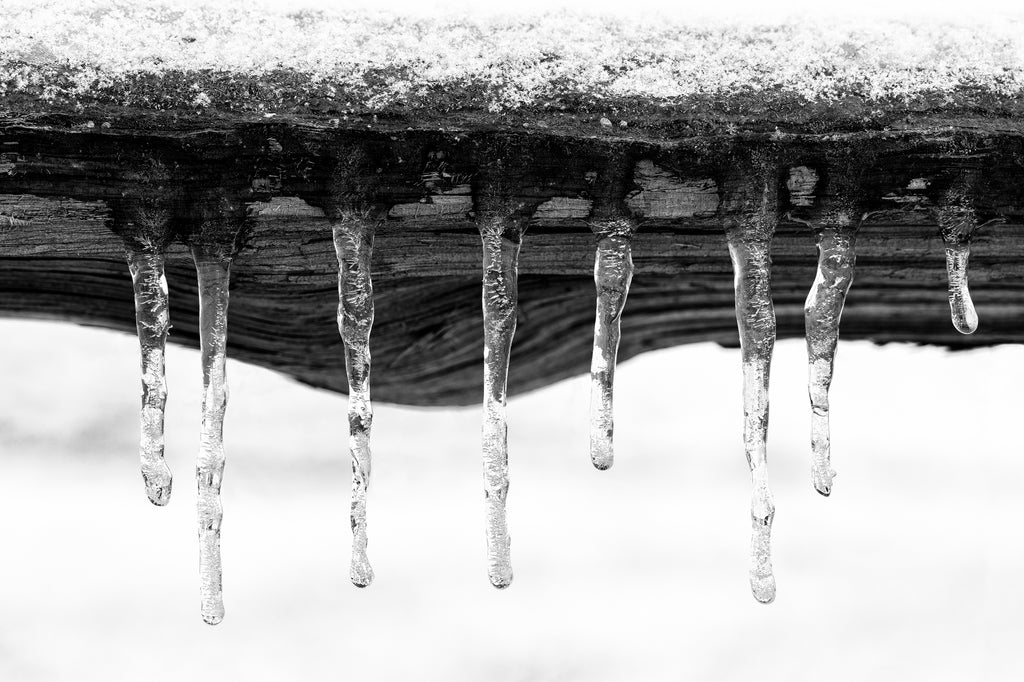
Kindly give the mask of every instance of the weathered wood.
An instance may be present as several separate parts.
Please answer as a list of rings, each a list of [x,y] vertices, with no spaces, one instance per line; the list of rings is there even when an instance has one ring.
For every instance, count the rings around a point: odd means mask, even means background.
[[[648,350],[697,341],[736,344],[732,275],[722,229],[731,209],[721,202],[722,188],[747,150],[769,150],[778,163],[781,220],[773,244],[773,286],[780,337],[803,335],[802,307],[817,264],[814,234],[800,220],[800,212],[836,204],[830,192],[857,193],[842,200],[871,212],[858,237],[858,272],[843,318],[842,337],[966,347],[1024,341],[1024,196],[1024,140],[1017,120],[936,120],[913,130],[845,133],[712,135],[672,141],[615,134],[597,139],[470,128],[454,131],[320,128],[294,122],[234,121],[199,127],[120,123],[107,128],[66,116],[57,121],[0,121],[0,315],[54,318],[130,331],[134,329],[131,283],[114,217],[125,203],[156,195],[172,216],[178,236],[166,252],[173,342],[198,345],[196,278],[183,239],[198,197],[220,193],[249,208],[239,253],[233,265],[229,355],[331,390],[346,391],[343,347],[335,326],[337,266],[327,212],[341,201],[382,207],[388,214],[377,230],[372,266],[376,298],[373,388],[375,399],[413,404],[465,404],[479,401],[481,380],[480,239],[472,216],[479,208],[479,178],[498,172],[505,192],[532,218],[520,253],[520,309],[509,380],[510,393],[524,392],[587,370],[592,340],[594,236],[590,229],[593,174],[627,157],[634,176],[620,199],[640,222],[633,244],[635,275],[622,323],[621,360]],[[974,235],[970,278],[981,322],[974,336],[958,335],[949,320],[943,243],[933,217],[937,201],[965,168],[977,176],[975,206],[981,222],[1000,217]]]

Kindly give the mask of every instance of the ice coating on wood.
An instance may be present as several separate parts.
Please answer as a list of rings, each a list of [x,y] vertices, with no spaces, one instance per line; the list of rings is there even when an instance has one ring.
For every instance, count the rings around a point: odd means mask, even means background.
[[[339,298],[337,322],[344,345],[346,370],[349,386],[349,404],[348,408],[349,440],[352,468],[351,528],[353,534],[350,579],[356,586],[365,587],[372,582],[374,575],[367,553],[366,497],[371,473],[371,454],[369,444],[372,416],[369,381],[370,359],[369,341],[374,315],[373,290],[370,269],[373,240],[373,224],[359,217],[345,216],[333,225],[333,237],[339,264],[338,291]]]
[[[811,423],[812,479],[815,489],[825,497],[830,494],[835,473],[830,464],[829,394],[839,334],[840,321],[846,298],[853,280],[856,256],[855,243],[857,224],[850,220],[843,226],[831,226],[821,229],[817,236],[819,255],[817,274],[807,297],[804,309],[808,363],[808,392],[812,410]]]
[[[611,467],[614,459],[613,438],[613,382],[620,336],[620,322],[633,274],[631,241],[636,226],[628,218],[595,223],[592,228],[598,236],[597,249],[595,258],[594,277],[597,294],[593,350],[591,367],[590,430],[591,461],[598,470],[605,470]]]
[[[191,248],[197,271],[200,302],[200,342],[203,373],[202,428],[197,467],[201,610],[204,621],[210,624],[220,623],[224,615],[220,545],[222,514],[220,491],[225,461],[223,442],[223,423],[227,401],[226,370],[226,350],[229,290],[230,260],[220,249],[195,243]]]
[[[745,451],[752,477],[751,517],[752,531],[750,569],[750,585],[754,597],[763,604],[775,599],[776,584],[771,565],[770,536],[775,510],[773,496],[768,486],[766,442],[769,410],[768,392],[770,369],[776,333],[776,320],[771,294],[771,267],[770,246],[777,219],[777,176],[763,164],[754,164],[749,183],[739,189],[735,198],[743,202],[744,215],[737,225],[728,226],[726,234],[734,273],[736,313],[742,357],[744,418],[743,435]]]
[[[165,346],[169,328],[168,293],[163,254],[155,248],[149,249],[135,248],[128,246],[126,255],[133,283],[137,331],[140,345],[142,381],[140,421],[140,451],[141,469],[149,501],[158,506],[166,505],[170,498],[172,487],[172,476],[164,458],[164,411],[167,394],[165,375]]]
[[[510,540],[507,529],[506,502],[509,486],[506,409],[507,373],[512,342],[516,327],[517,305],[517,263],[523,229],[514,219],[486,216],[478,221],[483,247],[483,274],[482,295],[484,330],[484,387],[482,440],[486,513],[486,535],[488,555],[488,571],[490,582],[499,589],[507,587],[511,582]]]

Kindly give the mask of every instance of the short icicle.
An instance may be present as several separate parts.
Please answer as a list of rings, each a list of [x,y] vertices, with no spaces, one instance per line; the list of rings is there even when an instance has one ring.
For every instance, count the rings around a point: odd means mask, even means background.
[[[141,470],[148,498],[154,505],[163,506],[168,503],[172,489],[172,475],[164,457],[164,413],[167,395],[165,372],[165,347],[169,329],[168,287],[164,271],[164,258],[162,249],[157,244],[149,243],[146,248],[130,244],[126,249],[126,256],[133,283],[137,331],[140,345],[142,381],[140,418],[140,450]]]
[[[978,220],[974,204],[974,189],[978,180],[976,171],[962,169],[940,199],[936,212],[936,218],[945,247],[949,305],[953,324],[956,330],[965,335],[974,333],[978,326],[978,318],[968,286],[968,270],[971,240],[978,227]]]
[[[366,587],[373,581],[374,572],[367,556],[367,532],[366,499],[371,471],[371,454],[369,444],[372,416],[369,381],[371,359],[369,341],[374,315],[373,291],[370,268],[374,231],[374,226],[369,220],[353,215],[345,215],[333,225],[333,236],[339,265],[338,288],[339,300],[337,322],[344,345],[346,368],[349,387],[348,421],[349,425],[349,443],[352,469],[351,525],[353,540],[349,579],[358,587]]]
[[[200,550],[201,610],[204,621],[212,625],[220,623],[224,615],[220,545],[222,514],[220,491],[225,462],[223,442],[223,423],[228,395],[225,376],[230,266],[232,260],[220,247],[193,243],[191,250],[197,271],[200,302],[200,341],[203,378],[202,425],[200,449],[197,465],[198,511]]]
[[[603,222],[592,226],[598,237],[594,274],[597,297],[591,370],[590,427],[590,448],[593,465],[600,470],[608,470],[614,462],[613,437],[613,383],[620,337],[620,324],[633,273],[631,246],[635,225],[629,218]]]
[[[835,472],[831,466],[830,450],[829,391],[832,380],[841,318],[846,298],[853,281],[856,257],[855,246],[857,224],[851,219],[846,226],[826,226],[817,233],[819,256],[817,273],[806,300],[804,309],[806,338],[808,357],[808,392],[812,410],[811,423],[812,479],[815,489],[823,496],[830,495]]]
[[[771,565],[770,536],[775,510],[773,496],[768,485],[766,444],[769,409],[768,391],[770,369],[776,332],[776,321],[771,293],[771,265],[770,246],[777,219],[777,176],[764,164],[755,164],[756,184],[752,181],[741,190],[741,209],[745,214],[736,225],[729,226],[726,233],[733,268],[737,319],[743,366],[744,446],[752,478],[751,518],[752,528],[750,583],[753,595],[760,603],[771,603],[775,598],[776,584]]]
[[[978,326],[978,317],[971,296],[968,285],[968,266],[970,254],[970,242],[951,239],[946,239],[945,245],[948,282],[948,297],[953,325],[962,334],[971,334],[975,332]]]
[[[523,228],[515,219],[491,216],[478,218],[483,248],[483,273],[482,296],[484,328],[484,388],[482,442],[484,471],[489,582],[499,589],[509,587],[513,577],[510,556],[510,540],[507,529],[506,502],[509,486],[506,409],[507,376],[512,342],[516,327],[517,305],[517,264]]]

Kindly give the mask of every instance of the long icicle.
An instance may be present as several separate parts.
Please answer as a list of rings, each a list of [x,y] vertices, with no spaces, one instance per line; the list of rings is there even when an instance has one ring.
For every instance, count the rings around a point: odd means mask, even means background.
[[[374,573],[367,555],[367,532],[366,499],[371,473],[371,454],[369,444],[372,416],[369,381],[371,359],[369,341],[374,315],[373,289],[370,268],[374,232],[373,223],[358,217],[347,215],[333,225],[333,237],[339,265],[338,288],[339,299],[337,321],[344,346],[349,392],[348,414],[350,451],[352,471],[351,525],[353,540],[350,570],[350,579],[357,587],[366,587],[373,581]]]
[[[126,256],[133,283],[137,331],[140,345],[142,381],[140,419],[140,450],[141,470],[148,498],[155,505],[162,506],[168,503],[172,489],[172,476],[164,457],[164,412],[167,395],[165,372],[165,349],[169,328],[168,289],[164,269],[164,254],[155,243],[149,249],[129,245],[126,249]]]
[[[835,471],[831,468],[830,451],[829,391],[832,380],[841,318],[846,298],[853,280],[856,260],[855,245],[857,223],[851,220],[852,225],[822,228],[816,237],[819,254],[817,274],[808,294],[804,307],[808,365],[808,392],[812,410],[811,435],[812,459],[812,481],[816,490],[823,496],[830,495]]]
[[[737,318],[743,366],[744,444],[752,479],[751,520],[752,526],[750,583],[753,596],[762,603],[769,603],[775,599],[776,585],[771,563],[770,536],[775,510],[773,496],[768,485],[766,444],[769,408],[768,392],[770,369],[776,332],[776,321],[771,294],[771,266],[770,245],[777,219],[776,210],[777,189],[769,179],[776,176],[765,171],[765,177],[758,179],[758,197],[751,197],[753,206],[745,206],[749,214],[740,226],[727,230],[727,239],[733,268]]]
[[[631,241],[636,225],[628,219],[619,219],[592,226],[598,236],[594,273],[597,296],[591,371],[590,425],[590,448],[593,465],[601,471],[611,467],[614,460],[613,437],[613,383],[620,337],[620,323],[634,270],[631,252]]]
[[[483,249],[483,272],[482,295],[484,330],[484,388],[482,440],[486,513],[486,534],[488,554],[488,573],[491,584],[500,589],[508,587],[513,577],[510,556],[510,540],[507,529],[506,502],[509,486],[506,409],[507,373],[512,342],[516,327],[517,305],[517,264],[523,228],[513,220],[500,217],[485,216],[478,220]]]
[[[224,614],[220,544],[222,513],[220,491],[225,461],[223,442],[223,423],[228,395],[226,383],[226,350],[230,268],[231,260],[220,248],[194,243],[191,249],[198,275],[201,355],[203,374],[202,428],[200,450],[197,464],[198,512],[200,551],[201,610],[204,621],[212,625],[222,622]]]

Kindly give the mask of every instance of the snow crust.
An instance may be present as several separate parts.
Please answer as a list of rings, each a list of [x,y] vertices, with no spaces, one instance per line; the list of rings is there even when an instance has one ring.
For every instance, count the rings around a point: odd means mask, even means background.
[[[220,74],[235,77],[298,75],[302,84],[371,110],[428,102],[432,93],[465,90],[476,105],[496,112],[541,104],[558,97],[631,98],[670,103],[694,96],[783,91],[808,101],[905,99],[971,90],[1004,97],[1018,97],[1024,84],[1024,19],[966,19],[955,23],[938,19],[860,20],[787,19],[776,22],[646,16],[631,17],[563,12],[503,16],[453,13],[431,15],[333,9],[290,9],[231,0],[216,3],[106,0],[5,0],[0,6],[0,98],[29,91],[45,102],[113,91],[126,79],[174,74],[180,86],[181,75]],[[196,76],[186,103],[197,108],[218,105],[218,97]]]

